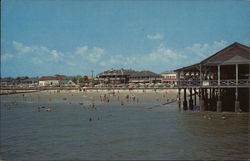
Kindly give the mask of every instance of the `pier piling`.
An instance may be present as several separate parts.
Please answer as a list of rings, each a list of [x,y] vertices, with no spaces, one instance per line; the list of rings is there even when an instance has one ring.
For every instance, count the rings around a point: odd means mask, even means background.
[[[183,110],[187,110],[188,109],[187,104],[186,92],[186,88],[184,88],[184,97],[183,106]]]
[[[192,92],[192,88],[190,88],[190,93],[189,106],[189,110],[193,110],[193,105]]]

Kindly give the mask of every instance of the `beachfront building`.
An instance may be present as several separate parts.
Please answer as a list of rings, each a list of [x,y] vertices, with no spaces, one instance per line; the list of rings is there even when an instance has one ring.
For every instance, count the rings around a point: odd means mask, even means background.
[[[63,79],[61,80],[59,80],[59,86],[62,87],[74,87],[79,86],[71,80]]]
[[[132,72],[129,76],[129,80],[128,83],[144,83],[142,84],[149,83],[157,83],[161,82],[162,76],[153,72],[149,71],[136,71]]]
[[[57,80],[65,80],[67,77],[68,76],[57,74],[54,76]]]
[[[38,86],[39,82],[39,78],[37,77],[33,77],[26,79],[22,81],[22,85],[26,87],[33,87]]]
[[[207,110],[220,112],[223,111],[233,111],[238,112],[242,111],[249,112],[249,93],[250,83],[249,72],[250,52],[250,47],[238,43],[234,43],[227,47],[198,63],[185,67],[175,70],[177,73],[179,93],[179,100],[180,100],[181,93],[183,90],[183,110],[192,110],[198,108],[202,111]],[[179,109],[181,109],[181,101],[179,101],[179,105]],[[187,98],[187,93],[189,93],[189,98]],[[198,98],[199,100],[199,106],[198,103]]]
[[[130,74],[136,71],[129,69],[120,69],[116,70],[114,69],[110,69],[112,70],[107,70],[101,73],[97,74],[97,79],[99,83],[104,84],[124,84],[128,83],[129,79]]]
[[[177,84],[177,73],[173,71],[168,71],[161,73],[162,78],[161,82],[166,84],[170,86],[176,86]]]
[[[149,71],[137,71],[129,69],[121,69],[117,70],[111,69],[98,74],[96,79],[102,84],[116,85],[120,84],[137,84],[154,83],[161,82],[162,76],[153,72]]]
[[[6,78],[1,78],[0,81],[0,87],[8,87],[16,85],[15,79],[13,78],[8,77]]]
[[[55,77],[51,76],[44,76],[40,78],[39,81],[39,86],[59,86],[60,82],[59,84],[59,79]]]

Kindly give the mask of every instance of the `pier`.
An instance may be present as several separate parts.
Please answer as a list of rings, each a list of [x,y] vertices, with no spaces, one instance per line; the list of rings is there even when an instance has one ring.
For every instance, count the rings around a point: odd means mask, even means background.
[[[249,100],[250,78],[249,70],[250,56],[250,47],[240,44],[236,42],[200,62],[200,63],[195,64],[175,70],[177,72],[178,86],[178,90],[179,110],[181,110],[181,103],[183,111],[188,110],[192,111],[198,107],[200,111],[215,111],[219,112],[226,111],[245,112],[249,112]],[[199,98],[199,101],[196,99]]]

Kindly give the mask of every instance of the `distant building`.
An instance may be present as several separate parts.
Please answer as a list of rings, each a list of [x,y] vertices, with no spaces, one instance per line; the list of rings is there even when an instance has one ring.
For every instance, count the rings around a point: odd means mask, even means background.
[[[48,76],[43,76],[45,77],[41,77],[39,80],[39,86],[59,86],[59,81],[56,77]]]
[[[111,69],[112,70],[108,70],[98,74],[97,77],[97,78],[99,82],[99,83],[108,84],[123,84],[128,83],[129,79],[129,77],[131,74],[131,73],[135,72],[134,70],[130,70],[122,69],[117,70]]]
[[[39,82],[39,78],[35,77],[31,77],[33,78],[29,78],[22,81],[22,84],[26,86],[31,87],[38,86]]]
[[[67,79],[65,78],[68,76],[63,75],[56,74],[54,77],[59,80]]]
[[[0,85],[1,87],[5,87],[12,86],[16,84],[14,79],[9,77],[10,78],[1,78]]]
[[[162,76],[153,72],[149,71],[136,71],[132,73],[131,74],[129,77],[129,83],[154,83],[161,82]]]
[[[62,87],[76,87],[77,86],[76,83],[75,84],[72,80],[68,80],[62,79],[64,80],[59,80],[59,86]]]
[[[161,73],[162,78],[163,76],[162,80],[162,83],[167,83],[169,85],[177,85],[177,80],[178,82],[177,77],[177,73],[173,71],[168,71]]]
[[[138,83],[154,83],[161,82],[162,77],[160,75],[150,71],[137,71],[129,69],[122,69],[116,70],[112,69],[103,72],[97,75],[97,80],[98,78],[99,83],[108,84],[119,84]]]

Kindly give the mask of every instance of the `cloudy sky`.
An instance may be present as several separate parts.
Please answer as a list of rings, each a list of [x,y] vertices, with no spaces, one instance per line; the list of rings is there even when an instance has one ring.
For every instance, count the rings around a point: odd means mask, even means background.
[[[35,76],[61,74],[70,75],[91,75],[91,70],[94,70],[94,74],[112,68],[131,68],[137,70],[150,70],[154,72],[160,73],[164,71],[171,70],[198,62],[234,42],[238,42],[246,45],[250,45],[250,1],[246,0],[231,0],[227,1],[223,0],[202,1],[196,0],[183,1],[159,0],[122,0],[118,1],[108,0],[73,0],[3,0],[2,2],[1,65],[1,77],[12,76],[14,77],[24,75]]]

